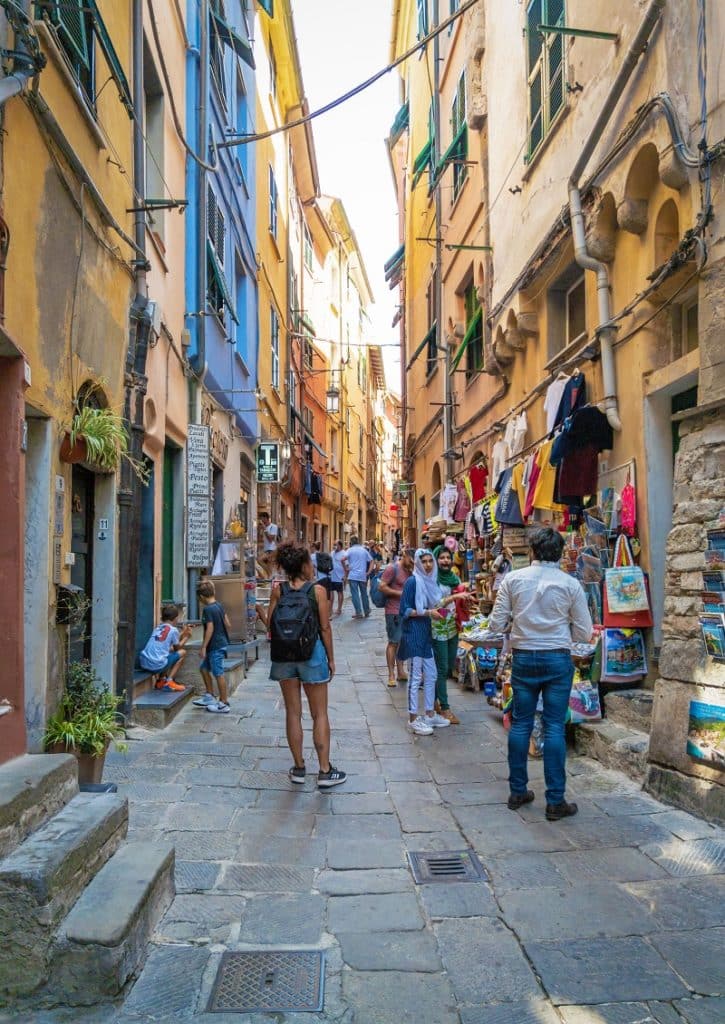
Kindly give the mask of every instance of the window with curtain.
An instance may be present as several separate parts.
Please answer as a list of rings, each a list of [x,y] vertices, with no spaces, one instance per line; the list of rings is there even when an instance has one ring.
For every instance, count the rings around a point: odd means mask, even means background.
[[[564,70],[564,36],[560,33],[540,33],[538,25],[561,26],[565,24],[565,0],[530,0],[527,7],[526,39],[527,44],[528,104],[528,142],[526,159],[530,160],[551,128],[557,116],[565,105]]]

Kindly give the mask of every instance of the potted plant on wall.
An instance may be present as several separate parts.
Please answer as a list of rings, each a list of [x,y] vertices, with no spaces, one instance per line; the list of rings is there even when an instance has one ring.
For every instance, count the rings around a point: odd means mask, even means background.
[[[128,433],[122,417],[108,408],[100,408],[92,404],[87,404],[87,399],[92,392],[87,392],[82,403],[77,400],[75,412],[61,444],[60,459],[67,463],[86,463],[101,471],[114,473],[118,468],[122,459],[126,459],[143,483],[148,483],[148,469],[144,464],[131,456],[128,450]]]
[[[97,783],[101,781],[106,753],[111,743],[120,751],[128,750],[118,708],[123,699],[113,695],[106,684],[102,682],[88,661],[70,662],[67,674],[66,687],[57,711],[47,722],[44,738],[44,749],[50,753],[71,753],[78,759],[79,783]]]

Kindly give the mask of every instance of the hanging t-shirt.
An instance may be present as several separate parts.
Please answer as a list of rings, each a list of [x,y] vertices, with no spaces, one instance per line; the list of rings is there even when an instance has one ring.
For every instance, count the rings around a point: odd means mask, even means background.
[[[488,469],[480,463],[472,467],[469,471],[469,478],[472,490],[472,498],[473,504],[477,503],[485,498],[486,484],[488,476]]]
[[[518,526],[524,525],[517,492],[512,485],[513,467],[503,471],[497,484],[497,490],[499,495],[495,510],[495,517],[499,524]]]
[[[520,453],[525,445],[526,436],[528,429],[528,424],[526,412],[524,411],[518,417],[513,418],[512,437],[509,445],[510,451],[510,458]]]
[[[568,377],[564,376],[555,379],[547,390],[544,403],[544,409],[546,413],[547,432],[551,432],[555,425],[559,408],[563,394],[569,379]]]
[[[492,467],[491,470],[492,482],[496,483],[506,466],[509,456],[509,449],[508,445],[504,439],[500,438],[494,445],[492,451],[491,463]]]
[[[535,487],[533,503],[534,508],[551,511],[559,509],[554,497],[556,478],[556,471],[550,461],[550,457],[554,441],[547,441],[540,448],[537,457],[537,465],[539,469],[539,476]]]
[[[535,453],[532,460],[526,483],[526,497],[524,507],[524,517],[527,518],[533,514],[536,489],[541,472],[538,460],[538,453]]]
[[[570,505],[579,505],[584,496],[595,494],[597,490],[598,480],[598,448],[594,445],[590,444],[583,447],[572,449],[564,458],[559,468],[557,485],[558,489],[557,498],[560,503]]]
[[[453,521],[458,492],[455,484],[448,483],[441,489],[439,504],[439,514],[447,521]]]
[[[512,488],[516,493],[520,511],[523,517],[523,512],[526,502],[526,494],[523,482],[525,463],[520,461],[513,467],[511,483]]]
[[[557,413],[554,426],[560,424],[577,409],[578,409],[586,403],[586,385],[584,373],[578,373],[571,377],[566,383]]]

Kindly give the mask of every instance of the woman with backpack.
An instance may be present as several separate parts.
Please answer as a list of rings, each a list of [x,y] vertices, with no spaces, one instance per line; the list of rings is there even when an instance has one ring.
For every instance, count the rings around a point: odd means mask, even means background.
[[[286,736],[294,762],[288,773],[292,783],[303,784],[306,776],[303,745],[301,690],[305,691],[313,721],[313,739],[319,761],[318,788],[327,789],[345,782],[347,773],[329,764],[330,736],[327,686],[335,671],[333,643],[326,588],[315,581],[315,571],[308,549],[288,543],[280,546],[276,554],[276,561],[286,574],[287,580],[273,590],[270,600],[269,615],[272,660],[270,678],[279,682],[286,710]]]

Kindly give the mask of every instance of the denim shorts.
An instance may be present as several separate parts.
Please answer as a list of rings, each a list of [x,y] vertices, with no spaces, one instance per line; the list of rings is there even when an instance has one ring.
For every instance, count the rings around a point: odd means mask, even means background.
[[[330,673],[326,650],[318,637],[310,659],[306,661],[292,662],[272,662],[269,678],[276,681],[288,679],[297,679],[306,684],[327,683],[330,678]]]
[[[385,617],[385,621],[387,637],[388,642],[392,644],[399,644],[402,636],[402,620],[400,614],[390,614],[386,612]]]
[[[139,660],[139,665],[146,671],[156,673],[163,675],[169,671],[180,660],[180,654],[177,652],[170,652],[166,664],[161,668],[150,668],[146,663],[145,665],[140,657]]]
[[[226,656],[226,648],[216,648],[211,650],[207,650],[206,656],[200,664],[200,669],[208,671],[213,677],[218,677],[224,674],[223,663]]]

